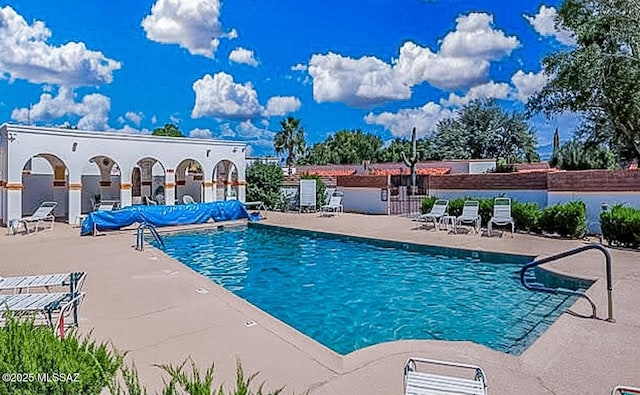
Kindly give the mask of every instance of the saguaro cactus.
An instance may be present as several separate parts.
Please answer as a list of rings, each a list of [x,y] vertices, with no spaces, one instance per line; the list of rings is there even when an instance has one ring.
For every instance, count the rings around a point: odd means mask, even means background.
[[[402,158],[405,165],[410,168],[412,180],[412,193],[416,194],[415,193],[416,185],[416,165],[418,161],[418,156],[416,138],[416,128],[414,127],[412,131],[412,151],[411,156],[412,157],[408,158],[403,150],[401,153]]]

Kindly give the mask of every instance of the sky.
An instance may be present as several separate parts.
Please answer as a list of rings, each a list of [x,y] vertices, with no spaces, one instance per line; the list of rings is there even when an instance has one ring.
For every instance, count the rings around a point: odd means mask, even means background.
[[[319,2],[282,0],[275,1],[255,0],[91,0],[0,0],[0,122],[46,126],[72,125],[84,130],[103,130],[147,134],[169,122],[175,124],[186,136],[247,142],[253,155],[273,155],[273,139],[282,119],[290,115],[301,120],[308,144],[324,141],[330,134],[343,129],[358,129],[378,135],[386,142],[398,137],[408,138],[414,125],[420,137],[433,133],[439,120],[453,116],[460,107],[477,97],[495,98],[506,111],[521,110],[531,94],[545,84],[541,61],[550,52],[570,49],[574,44],[572,35],[554,22],[560,1],[452,0],[327,0]],[[547,155],[557,126],[564,141],[570,138],[579,120],[569,113],[549,119],[539,116],[529,121],[537,134],[540,153]]]

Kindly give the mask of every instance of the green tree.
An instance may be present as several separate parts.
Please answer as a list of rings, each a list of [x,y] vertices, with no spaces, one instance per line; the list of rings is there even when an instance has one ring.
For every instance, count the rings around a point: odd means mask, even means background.
[[[267,164],[257,160],[254,164],[247,168],[246,172],[247,192],[247,201],[263,201],[267,207],[274,208],[278,203],[280,199],[280,189],[283,178],[283,173],[281,168],[276,164]]]
[[[617,161],[613,152],[605,146],[596,146],[576,140],[571,140],[561,146],[552,156],[550,163],[551,167],[557,167],[563,170],[576,170],[599,169],[613,169],[617,168]]]
[[[433,139],[436,150],[440,155],[441,159],[483,159],[492,158],[510,163],[526,161],[530,162],[540,160],[535,148],[536,140],[535,133],[527,124],[523,114],[517,113],[506,113],[492,100],[476,100],[464,106],[456,117],[443,120],[438,123],[437,132]]]
[[[309,165],[321,165],[334,164],[340,162],[335,152],[324,142],[314,144],[311,148],[309,148],[299,162],[300,164]]]
[[[274,138],[274,147],[277,154],[286,154],[285,162],[291,174],[291,168],[295,163],[298,157],[304,154],[306,145],[304,128],[300,126],[300,120],[290,116],[280,122],[281,130],[277,132]]]
[[[361,129],[355,130],[341,130],[331,135],[323,142],[315,144],[306,152],[302,162],[306,164],[318,165],[335,164],[359,164],[363,161],[368,161],[375,162],[378,158],[383,144],[381,138],[370,133],[364,133]]]
[[[569,50],[558,51],[547,56],[543,61],[545,74],[549,77],[549,82],[528,101],[528,112],[550,115],[567,111],[576,112],[584,115],[584,122],[577,134],[596,144],[606,143],[624,160],[640,159],[640,63],[640,30],[637,25],[640,18],[640,3],[636,0],[565,0],[559,10],[557,22],[574,33],[576,45]]]
[[[172,124],[166,124],[162,127],[160,127],[153,130],[152,135],[157,136],[182,137],[185,137],[177,127],[176,125]]]
[[[392,140],[389,145],[381,149],[378,156],[378,162],[402,162],[402,152],[410,152],[412,148],[410,140],[397,138]],[[416,142],[417,146],[418,157],[420,161],[429,160],[436,160],[440,159],[440,155],[438,153],[434,144],[434,139],[425,137],[417,140]]]

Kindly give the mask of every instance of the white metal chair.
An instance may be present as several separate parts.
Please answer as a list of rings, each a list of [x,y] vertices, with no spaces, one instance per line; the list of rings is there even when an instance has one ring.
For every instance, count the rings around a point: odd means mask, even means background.
[[[64,317],[72,313],[73,317],[73,325],[77,327],[77,307],[84,297],[84,293],[80,292],[72,293],[25,293],[6,295],[0,295],[0,324],[5,322],[7,315],[18,316],[31,316],[35,314],[35,319],[41,322],[45,322],[53,329],[62,336],[65,328]]]
[[[457,233],[457,229],[459,225],[466,224],[472,224],[475,232],[479,234],[479,230],[481,223],[481,218],[479,214],[479,201],[465,201],[464,203],[463,210],[461,215],[457,217],[456,222],[456,226],[453,232]]]
[[[48,293],[52,288],[59,287],[64,287],[69,288],[70,292],[76,292],[81,289],[86,277],[86,272],[70,272],[68,273],[61,273],[38,275],[32,275],[8,277],[0,277],[0,292],[5,291],[9,291],[13,293],[20,293],[24,291],[28,293],[33,289],[44,288]]]
[[[621,385],[622,386],[616,386],[613,390],[611,394],[612,395],[640,395],[640,388]]]
[[[23,225],[27,234],[29,233],[29,224],[35,223],[34,233],[38,231],[41,223],[44,227],[45,221],[51,220],[51,225],[50,229],[53,230],[55,220],[55,216],[53,215],[53,211],[57,205],[57,202],[43,202],[34,213],[30,216],[25,217],[21,218],[16,221],[16,225],[13,229],[14,232],[19,230],[21,224]]]
[[[182,199],[184,204],[196,204],[196,203],[194,199],[191,195],[185,194]]]
[[[498,225],[511,225],[511,234],[513,238],[515,222],[511,214],[511,198],[496,198],[494,202],[494,210],[492,218],[488,221],[487,228],[487,234],[490,238],[491,234],[493,224]]]
[[[441,223],[442,219],[446,214],[449,202],[448,200],[440,199],[435,201],[429,213],[423,214],[418,217],[418,219],[425,222],[426,225],[429,221],[433,221],[435,229],[438,229],[438,224]]]
[[[320,207],[320,215],[325,216],[335,214],[339,214],[343,212],[343,208],[342,201],[343,195],[340,193],[334,193],[330,198],[329,203]]]
[[[409,358],[405,364],[404,369],[404,395],[441,395],[448,394],[471,395],[487,395],[486,375],[479,366],[450,362],[417,358]],[[453,376],[423,372],[419,372],[417,368],[419,363],[422,365],[428,365],[433,368],[438,367],[452,370],[467,371],[469,374],[472,370],[475,375],[471,378]]]

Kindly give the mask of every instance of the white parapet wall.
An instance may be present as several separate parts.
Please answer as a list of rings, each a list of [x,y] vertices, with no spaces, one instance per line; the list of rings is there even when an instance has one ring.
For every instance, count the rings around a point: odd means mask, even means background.
[[[381,188],[355,187],[338,187],[337,190],[343,192],[343,207],[345,212],[351,212],[368,214],[389,215],[389,208],[388,201],[382,201],[383,194]]]

